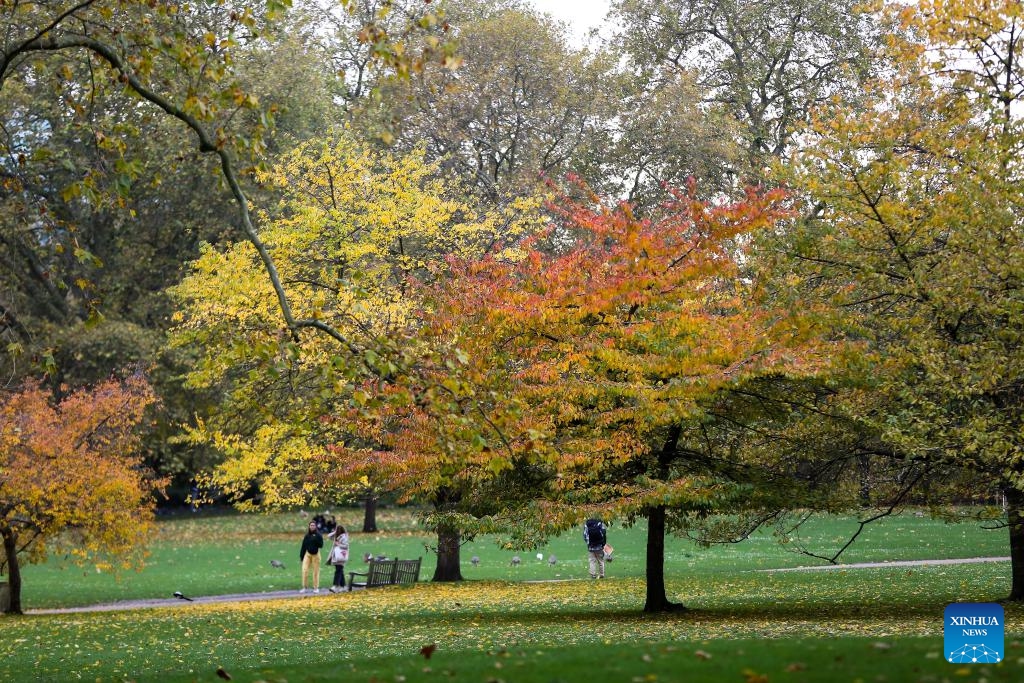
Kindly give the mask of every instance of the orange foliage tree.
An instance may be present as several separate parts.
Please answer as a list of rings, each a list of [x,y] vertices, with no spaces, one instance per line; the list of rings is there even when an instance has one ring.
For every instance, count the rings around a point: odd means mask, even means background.
[[[648,519],[647,612],[674,609],[664,590],[664,538],[667,509],[716,509],[739,504],[740,485],[706,468],[688,466],[680,431],[702,420],[705,403],[717,393],[764,375],[803,377],[817,372],[824,364],[812,310],[798,312],[774,305],[744,273],[744,254],[753,234],[787,219],[782,193],[748,193],[740,202],[716,204],[699,200],[692,190],[673,193],[657,219],[638,219],[626,204],[608,209],[593,195],[589,204],[568,202],[550,230],[523,243],[517,257],[450,261],[451,276],[427,293],[416,343],[433,351],[417,364],[417,375],[368,392],[367,405],[377,405],[377,439],[388,448],[345,460],[387,475],[410,495],[429,496],[472,519],[474,510],[518,527],[520,540],[535,542],[592,516]]]
[[[110,380],[90,389],[77,390],[56,404],[51,395],[34,382],[0,398],[0,529],[4,550],[2,566],[10,582],[11,603],[8,612],[21,613],[21,587],[20,562],[42,562],[49,551],[59,549],[81,562],[93,561],[97,567],[111,567],[116,557],[125,567],[140,559],[140,542],[146,538],[153,515],[153,490],[163,485],[149,476],[138,453],[136,429],[155,397],[147,382],[139,375],[121,382]]]

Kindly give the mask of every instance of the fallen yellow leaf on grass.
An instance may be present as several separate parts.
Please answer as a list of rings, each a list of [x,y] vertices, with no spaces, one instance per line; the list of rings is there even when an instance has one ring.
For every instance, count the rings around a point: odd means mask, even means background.
[[[761,674],[749,669],[747,669],[742,672],[745,678],[746,683],[770,683],[767,674]]]

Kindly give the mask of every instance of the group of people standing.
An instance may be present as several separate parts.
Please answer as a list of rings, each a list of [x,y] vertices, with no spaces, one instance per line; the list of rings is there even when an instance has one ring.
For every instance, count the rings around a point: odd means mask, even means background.
[[[308,531],[302,540],[300,551],[300,560],[302,564],[302,585],[300,593],[306,593],[311,582],[313,593],[319,593],[320,573],[320,551],[324,546],[324,536],[333,542],[327,558],[327,564],[334,566],[334,577],[329,590],[333,593],[342,591],[345,585],[344,568],[349,556],[349,537],[343,525],[332,523],[328,529],[319,519],[315,518],[309,522]],[[583,537],[588,549],[589,574],[592,579],[603,579],[605,575],[605,563],[611,553],[610,548],[607,544],[606,525],[598,519],[588,519],[584,524]]]
[[[300,551],[302,585],[300,593],[306,593],[311,582],[313,593],[319,593],[320,573],[320,551],[324,546],[324,536],[333,542],[327,558],[327,564],[334,566],[334,575],[330,591],[334,593],[341,591],[345,586],[344,569],[349,553],[349,537],[343,525],[337,524],[324,534],[324,528],[319,525],[317,520],[311,520],[306,534],[302,540]]]

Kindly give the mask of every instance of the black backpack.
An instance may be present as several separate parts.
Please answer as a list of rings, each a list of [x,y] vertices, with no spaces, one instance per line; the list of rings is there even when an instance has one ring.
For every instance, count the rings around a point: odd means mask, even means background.
[[[604,527],[600,520],[596,519],[587,519],[586,526],[588,542],[588,548],[593,549],[602,549],[606,543],[606,535]]]

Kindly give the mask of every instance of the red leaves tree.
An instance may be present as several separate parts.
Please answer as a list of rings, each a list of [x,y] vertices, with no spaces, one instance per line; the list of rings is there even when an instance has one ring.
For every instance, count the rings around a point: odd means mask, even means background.
[[[764,375],[801,376],[815,371],[822,363],[809,316],[775,306],[743,272],[744,250],[756,231],[774,226],[786,218],[782,193],[750,193],[741,201],[722,205],[700,201],[692,191],[674,193],[657,219],[638,219],[626,205],[608,209],[592,196],[589,204],[569,202],[548,232],[522,245],[518,260],[485,259],[451,262],[452,277],[429,293],[417,341],[432,350],[431,363],[421,360],[411,393],[399,392],[408,405],[386,400],[388,450],[363,463],[370,467],[386,466],[397,487],[418,495],[443,495],[451,509],[517,523],[520,541],[536,541],[580,523],[585,517],[646,517],[649,523],[646,611],[673,609],[665,594],[663,565],[666,511],[672,509],[718,509],[735,503],[736,483],[689,461],[679,438],[684,429],[701,421],[706,405],[717,393]]]
[[[137,451],[138,440],[134,432],[155,396],[143,377],[134,376],[122,382],[110,380],[93,388],[76,391],[57,403],[38,384],[28,383],[19,391],[0,397],[0,532],[5,550],[1,567],[9,577],[11,596],[10,613],[22,613],[20,563],[44,561],[49,550],[60,549],[81,562],[92,561],[99,567],[110,566],[116,556],[125,564],[138,557],[152,517],[153,489],[162,483],[151,479]]]
[[[482,264],[464,269],[465,277],[487,293],[468,316],[483,316],[495,349],[504,348],[510,383],[527,409],[520,409],[529,438],[519,438],[526,459],[550,463],[555,476],[547,498],[534,504],[540,524],[556,531],[587,517],[645,517],[648,522],[646,611],[673,610],[664,588],[664,540],[667,509],[713,509],[736,504],[734,484],[691,459],[680,441],[681,432],[704,419],[705,408],[718,393],[764,374],[802,375],[820,364],[812,328],[804,316],[773,306],[743,273],[744,249],[756,231],[777,225],[786,216],[781,193],[749,194],[740,202],[716,205],[699,200],[692,190],[674,193],[657,219],[639,220],[626,205],[611,209],[572,204],[564,211],[565,228],[550,233],[545,251],[536,245],[518,265]],[[571,247],[559,249],[566,228],[572,232]]]

